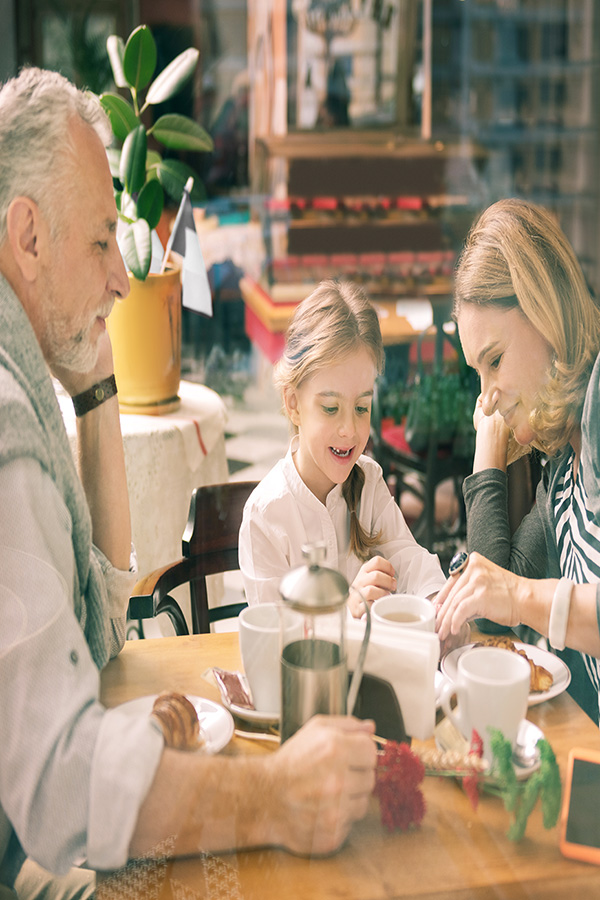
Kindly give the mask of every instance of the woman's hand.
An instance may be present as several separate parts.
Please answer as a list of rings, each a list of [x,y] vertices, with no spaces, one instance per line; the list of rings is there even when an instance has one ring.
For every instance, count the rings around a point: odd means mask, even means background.
[[[391,563],[381,556],[376,556],[364,563],[353,582],[348,601],[348,607],[354,617],[359,618],[364,614],[364,606],[360,597],[356,592],[358,591],[370,606],[376,600],[396,590],[397,583],[394,569]]]
[[[473,471],[477,472],[490,468],[496,468],[506,472],[510,431],[499,412],[495,412],[489,416],[484,413],[482,405],[482,395],[477,398],[473,418],[473,422],[476,432],[476,446],[474,458]]]
[[[520,585],[524,579],[498,566],[476,552],[470,554],[466,567],[457,575],[451,576],[438,594],[435,601],[437,609],[436,627],[440,639],[444,644],[452,635],[456,640],[460,635],[464,625],[474,618],[479,617],[491,619],[499,624],[514,627],[520,623],[518,598]]]

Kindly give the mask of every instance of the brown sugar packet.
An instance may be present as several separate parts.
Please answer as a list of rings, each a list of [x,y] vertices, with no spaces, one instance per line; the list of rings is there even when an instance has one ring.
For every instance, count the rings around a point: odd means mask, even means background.
[[[236,706],[247,709],[254,710],[254,705],[250,693],[244,682],[243,677],[240,672],[232,672],[213,667],[213,673],[222,695],[223,700],[230,705]]]

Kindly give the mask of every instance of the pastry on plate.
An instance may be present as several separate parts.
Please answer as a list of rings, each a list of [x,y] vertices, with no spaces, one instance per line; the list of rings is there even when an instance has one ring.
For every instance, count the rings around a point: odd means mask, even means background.
[[[154,702],[151,715],[159,724],[163,733],[166,746],[176,749],[185,750],[193,750],[198,748],[200,744],[200,727],[197,712],[190,700],[182,694],[172,691],[160,693]]]
[[[491,646],[515,652],[524,657],[529,663],[531,671],[530,690],[531,693],[543,692],[548,690],[552,687],[554,679],[552,674],[544,667],[536,664],[527,655],[524,649],[517,647],[513,641],[505,635],[497,635],[478,642],[474,644],[475,647],[486,646]]]

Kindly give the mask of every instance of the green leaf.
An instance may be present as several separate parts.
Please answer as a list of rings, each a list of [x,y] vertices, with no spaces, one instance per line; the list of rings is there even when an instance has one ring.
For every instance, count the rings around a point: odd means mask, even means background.
[[[191,195],[191,199],[198,203],[206,197],[204,187],[196,172],[188,165],[177,160],[169,159],[161,161],[156,167],[157,177],[170,198],[179,203],[183,194],[183,189],[189,177],[192,176],[194,180],[194,185]]]
[[[145,219],[139,219],[134,223],[125,225],[120,243],[124,258],[127,265],[136,278],[144,281],[150,269],[151,257],[151,230]]]
[[[106,46],[115,84],[118,88],[128,88],[128,83],[123,68],[123,61],[125,49],[125,43],[118,35],[110,35],[107,39]]]
[[[120,180],[120,169],[121,149],[109,147],[106,151],[112,178]]]
[[[154,170],[156,166],[162,162],[162,158],[161,154],[154,150],[148,148],[146,163],[147,174],[147,178],[151,177],[156,178],[156,174]]]
[[[146,104],[154,105],[163,102],[176,94],[192,74],[197,64],[200,52],[194,48],[189,48],[180,54],[161,72],[150,86],[146,95]]]
[[[211,151],[214,146],[212,138],[204,128],[188,117],[176,114],[168,114],[160,117],[148,131],[160,142],[170,149],[180,149],[194,151]]]
[[[125,191],[120,192],[120,201],[118,207],[121,217],[122,218],[130,222],[135,221],[138,217],[138,209],[136,201],[133,197]]]
[[[125,188],[130,194],[134,194],[141,190],[146,178],[147,137],[144,126],[140,125],[128,134],[124,142],[121,154],[120,169],[120,178]]]
[[[139,125],[139,121],[131,104],[119,95],[110,92],[101,94],[99,99],[110,120],[113,133],[118,140],[123,141],[131,131]]]
[[[150,229],[156,228],[160,219],[164,205],[164,193],[160,183],[156,180],[151,180],[144,185],[138,196],[137,205],[137,215],[148,222]]]
[[[157,61],[157,53],[155,41],[149,28],[144,25],[135,29],[127,40],[123,60],[123,71],[129,85],[137,92],[148,84],[153,76]]]

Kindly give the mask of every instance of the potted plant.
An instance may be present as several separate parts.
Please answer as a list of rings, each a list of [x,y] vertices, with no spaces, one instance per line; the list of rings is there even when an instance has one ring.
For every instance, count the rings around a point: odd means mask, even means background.
[[[149,146],[149,138],[170,150],[209,151],[214,147],[211,136],[192,118],[178,114],[161,115],[152,124],[146,125],[149,108],[164,102],[177,94],[194,73],[199,57],[198,49],[190,48],[181,53],[154,79],[158,51],[150,29],[143,25],[134,30],[125,43],[122,38],[112,34],[107,40],[107,50],[116,86],[129,91],[130,100],[111,92],[101,94],[99,99],[110,120],[115,141],[108,153],[119,216],[119,242],[130,273],[131,292],[126,301],[116,304],[108,320],[121,406],[124,411],[164,412],[176,406],[181,366],[181,288],[179,271],[172,267],[161,274],[149,274],[152,252],[151,232],[157,226],[162,214],[166,195],[178,205],[190,175],[195,179],[191,199],[202,199],[201,183],[193,169],[181,160],[163,157],[159,151]]]

